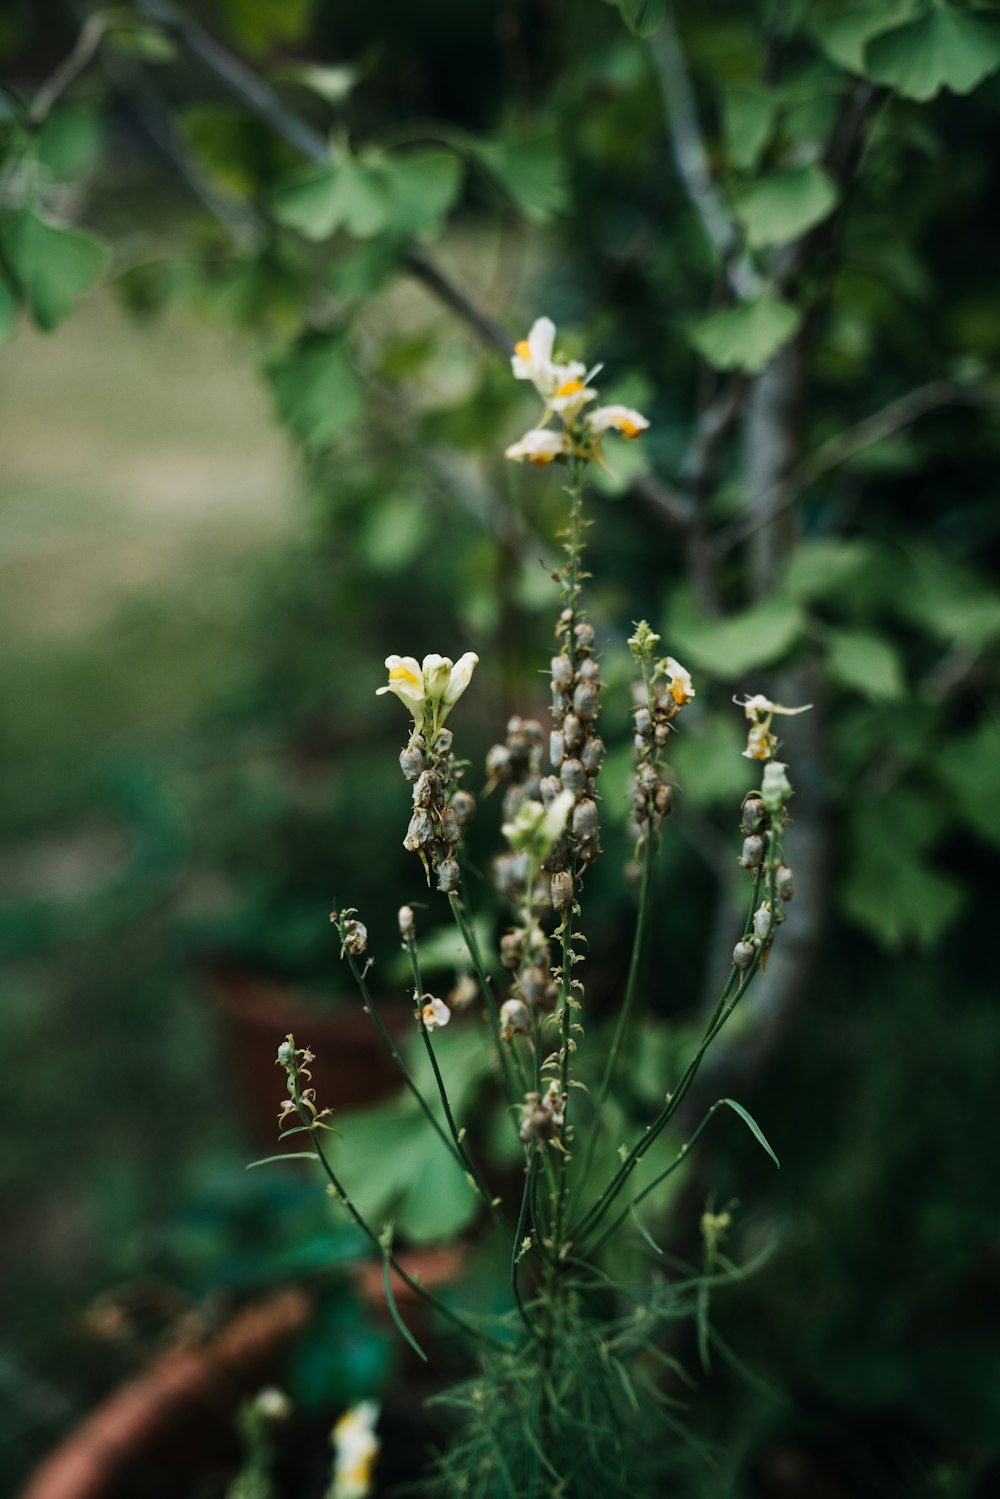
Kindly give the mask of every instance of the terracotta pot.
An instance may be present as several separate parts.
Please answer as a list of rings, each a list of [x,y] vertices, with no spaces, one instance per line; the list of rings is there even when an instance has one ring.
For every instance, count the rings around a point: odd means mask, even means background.
[[[377,1103],[398,1092],[403,1083],[375,1024],[359,1000],[326,1010],[280,982],[251,975],[232,966],[216,965],[208,971],[209,984],[219,1004],[225,1032],[224,1045],[239,1108],[254,1142],[272,1153],[277,1151],[277,1113],[284,1093],[283,1076],[274,1063],[279,1043],[291,1032],[299,1046],[308,1044],[317,1057],[311,1068],[318,1104],[345,1111]],[[399,1041],[413,1026],[412,1009],[395,998],[382,1004],[375,998],[379,1015],[393,1039]],[[293,1135],[288,1150],[302,1149],[301,1137]]]
[[[221,1457],[231,1465],[236,1454],[225,1450],[234,1440],[234,1417],[239,1404],[276,1373],[284,1347],[308,1320],[312,1300],[302,1290],[287,1290],[243,1310],[210,1343],[172,1350],[113,1394],[71,1433],[30,1479],[19,1499],[123,1499],[139,1493],[184,1493],[186,1484]]]

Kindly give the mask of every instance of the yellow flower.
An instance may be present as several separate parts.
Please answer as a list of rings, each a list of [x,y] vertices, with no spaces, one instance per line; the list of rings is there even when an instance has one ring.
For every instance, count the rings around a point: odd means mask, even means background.
[[[552,462],[555,458],[569,454],[573,448],[567,433],[535,428],[529,431],[518,441],[506,449],[506,456],[515,461],[522,461],[526,459],[537,466],[543,466]]]
[[[527,338],[517,342],[511,362],[514,378],[521,380],[530,380],[540,395],[547,401],[558,393],[559,388],[571,381],[578,380],[585,374],[585,366],[577,361],[561,364],[554,361],[552,356],[555,336],[555,325],[549,318],[543,317],[536,320]]]
[[[599,408],[588,414],[586,425],[591,437],[598,438],[610,429],[614,429],[627,438],[633,438],[650,426],[649,421],[639,412],[620,404],[613,404]]]
[[[366,1499],[371,1492],[374,1463],[379,1453],[380,1443],[375,1431],[380,1408],[375,1401],[363,1401],[343,1414],[333,1427],[332,1440],[334,1448],[334,1472],[327,1499]]]
[[[440,728],[451,709],[467,688],[479,659],[475,653],[467,652],[454,664],[451,659],[435,654],[425,656],[421,665],[414,657],[391,655],[384,661],[389,674],[388,684],[376,690],[376,696],[392,692],[409,708],[418,729],[425,723],[433,733]]]

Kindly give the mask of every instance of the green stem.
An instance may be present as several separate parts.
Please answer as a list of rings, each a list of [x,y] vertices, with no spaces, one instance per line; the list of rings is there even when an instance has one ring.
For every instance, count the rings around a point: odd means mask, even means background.
[[[510,1227],[483,1179],[481,1173],[465,1149],[463,1138],[456,1124],[444,1081],[421,1010],[421,1000],[423,992],[418,953],[415,940],[411,935],[403,940],[410,960],[417,1011],[419,1032],[434,1075],[439,1097],[459,1160],[499,1226],[509,1233]]]
[[[448,896],[453,914],[473,963],[479,984],[485,1000],[494,1043],[498,1054],[508,1100],[512,1104],[519,1102],[514,1085],[508,1051],[500,1037],[499,1008],[483,963],[477,942],[460,897],[456,892]]]
[[[529,1335],[533,1334],[532,1325],[524,1304],[519,1284],[518,1268],[529,1208],[533,1195],[534,1180],[537,1174],[540,1147],[534,1141],[529,1147],[529,1157],[525,1173],[525,1182],[516,1230],[512,1249],[511,1266],[511,1284],[514,1297],[522,1320]]]

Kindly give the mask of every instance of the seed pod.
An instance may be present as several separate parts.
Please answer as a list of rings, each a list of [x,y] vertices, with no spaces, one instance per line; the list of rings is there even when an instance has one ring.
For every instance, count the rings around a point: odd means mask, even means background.
[[[344,924],[343,937],[344,948],[353,956],[360,956],[367,950],[368,936],[367,929],[363,923],[355,919],[350,919]]]
[[[595,642],[595,635],[592,625],[587,620],[581,620],[574,626],[574,639],[579,652],[588,652],[592,650]]]
[[[523,932],[519,930],[503,934],[500,940],[500,960],[503,967],[510,971],[516,971],[521,961],[523,950]]]
[[[753,927],[755,936],[762,941],[766,940],[773,925],[771,905],[765,900],[753,915]]]
[[[638,779],[640,788],[648,795],[653,795],[660,784],[660,773],[654,765],[647,763],[640,767]]]
[[[656,723],[653,733],[654,744],[660,749],[665,748],[669,741],[670,733],[670,729],[668,723]]]
[[[448,894],[458,889],[461,879],[460,868],[455,858],[450,855],[442,861],[437,870],[438,881],[437,888],[440,892]]]
[[[425,760],[423,752],[419,745],[412,743],[403,748],[399,755],[399,761],[400,767],[405,777],[410,780],[416,780],[424,769],[425,765]]]
[[[523,784],[515,783],[508,786],[503,798],[503,818],[505,822],[513,822],[520,807],[529,799],[528,790]]]
[[[457,817],[451,807],[446,807],[441,813],[439,829],[441,841],[449,845],[455,845],[461,840],[461,831]]]
[[[524,969],[520,974],[518,980],[518,987],[522,998],[529,1007],[536,1008],[542,1003],[550,976],[541,968],[533,965]]]
[[[549,806],[562,789],[562,784],[557,776],[551,775],[540,778],[539,791],[542,802],[545,806]]]
[[[513,902],[517,899],[522,892],[527,877],[528,869],[527,857],[522,854],[508,854],[497,857],[493,865],[493,880],[500,893]]]
[[[588,657],[580,663],[577,675],[579,680],[588,683],[598,689],[601,684],[599,664],[594,658]]]
[[[787,902],[793,899],[795,893],[793,872],[787,865],[781,864],[776,872],[776,891],[780,899]]]
[[[643,754],[647,749],[647,740],[640,734],[633,735],[633,745],[637,755]]]
[[[572,685],[573,679],[573,665],[568,655],[561,654],[551,658],[551,672],[552,686],[562,692],[568,691]]]
[[[529,745],[535,748],[540,748],[544,740],[544,732],[541,724],[536,719],[524,719],[522,723],[522,732]]]
[[[417,779],[413,791],[413,803],[416,808],[429,808],[436,800],[436,795],[440,784],[437,777],[430,771],[424,770]]]
[[[589,798],[584,798],[578,802],[573,811],[572,828],[574,836],[582,842],[596,843],[600,829],[600,823],[598,810],[596,802]]]
[[[554,1010],[558,1001],[559,993],[557,985],[553,982],[549,982],[546,987],[545,993],[543,999],[542,1008],[549,1012]]]
[[[553,687],[551,692],[552,714],[558,724],[569,709],[570,705],[570,698],[564,693]]]
[[[495,782],[508,778],[511,767],[511,753],[507,745],[495,744],[488,750],[486,758],[486,772],[488,780]]]
[[[600,709],[598,688],[586,682],[581,682],[575,688],[573,698],[573,711],[581,720],[590,721],[598,716]]]
[[[559,870],[552,875],[550,890],[553,907],[558,911],[562,911],[572,904],[574,893],[573,877],[568,870]]]
[[[754,834],[744,839],[742,854],[738,862],[743,867],[749,869],[758,867],[762,863],[764,852],[764,840]]]
[[[521,999],[511,998],[504,1002],[500,1010],[500,1035],[503,1040],[510,1040],[514,1034],[530,1034],[532,1029],[532,1021],[527,1007]]]
[[[654,710],[657,718],[669,722],[678,715],[679,707],[669,692],[661,692],[654,697]]]
[[[557,730],[553,730],[549,737],[549,754],[550,762],[556,770],[560,767],[565,757],[565,742],[563,734]]]
[[[604,743],[598,736],[592,735],[585,742],[580,751],[580,758],[585,770],[591,775],[596,775],[599,771],[606,752]]]
[[[584,727],[579,716],[572,714],[567,714],[563,722],[563,734],[567,749],[574,750],[584,741]]]
[[[634,714],[634,726],[637,739],[644,740],[648,739],[652,732],[652,717],[647,707],[640,707]]]
[[[451,806],[463,831],[470,824],[474,817],[476,809],[476,799],[469,791],[458,790],[452,795]]]
[[[433,838],[433,826],[428,811],[418,807],[411,818],[406,835],[403,841],[403,847],[409,851],[414,852],[430,843]]]
[[[751,834],[760,826],[766,814],[763,801],[756,794],[752,794],[744,800],[741,813],[741,830],[746,834]]]
[[[666,783],[661,783],[654,792],[653,803],[655,812],[662,818],[670,815],[673,810],[674,794],[673,787]]]
[[[541,866],[544,871],[551,873],[566,868],[569,862],[570,852],[567,837],[563,834],[554,842],[547,858]]]
[[[733,964],[743,972],[753,963],[756,953],[756,948],[749,942],[740,940],[736,945],[733,952]]]
[[[586,777],[583,765],[579,759],[572,758],[564,760],[561,770],[561,785],[563,789],[570,791],[575,795],[579,795],[585,787]]]
[[[433,746],[435,753],[439,755],[447,755],[451,750],[453,742],[453,732],[449,729],[443,728],[439,730]]]
[[[632,795],[632,813],[641,831],[649,815],[649,803],[647,795],[637,789]]]
[[[400,934],[405,940],[415,934],[415,917],[411,906],[405,905],[399,908],[398,921]]]

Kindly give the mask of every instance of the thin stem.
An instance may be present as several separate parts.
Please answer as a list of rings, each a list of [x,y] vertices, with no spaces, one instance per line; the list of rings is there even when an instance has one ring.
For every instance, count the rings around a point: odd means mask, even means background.
[[[458,1129],[436,1055],[422,1014],[421,1001],[423,990],[416,941],[411,935],[403,940],[410,960],[419,1032],[434,1075],[439,1097],[458,1157],[472,1183],[480,1194],[498,1225],[509,1232],[509,1226],[500,1210],[499,1203],[493,1196],[464,1146],[463,1132]]]
[[[423,1300],[465,1333],[497,1351],[507,1351],[505,1346],[476,1327],[441,1301],[411,1276],[382,1242],[347,1193],[329,1162],[320,1142],[318,1129],[302,1098],[295,1072],[289,1069],[288,1076],[290,1092],[300,1118],[308,1132],[320,1164],[339,1201],[341,1201],[351,1217],[403,1282]]]
[[[509,1056],[500,1037],[499,1009],[480,954],[478,943],[459,895],[453,892],[448,898],[452,911],[474,966],[479,984],[486,1002],[489,1020],[494,1042],[499,1058],[509,1103],[514,1104],[517,1098],[511,1073]]]
[[[511,1268],[511,1282],[512,1290],[521,1318],[529,1334],[533,1334],[532,1325],[523,1300],[519,1284],[518,1267],[521,1258],[529,1207],[533,1197],[533,1187],[538,1168],[539,1150],[538,1142],[533,1142],[529,1147],[529,1159],[526,1165],[524,1186],[516,1230],[512,1247]]]

